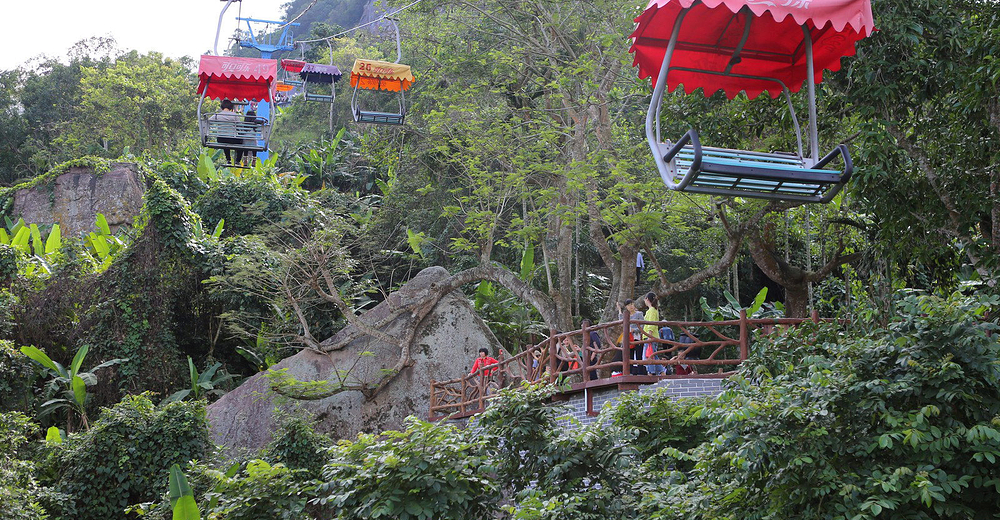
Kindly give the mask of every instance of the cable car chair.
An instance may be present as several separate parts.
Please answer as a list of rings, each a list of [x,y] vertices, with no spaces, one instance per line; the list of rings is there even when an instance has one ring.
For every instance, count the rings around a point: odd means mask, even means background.
[[[291,102],[291,98],[295,88],[293,85],[289,84],[285,81],[280,80],[276,82],[275,87],[276,92],[274,102],[274,106],[285,106]]]
[[[202,146],[209,148],[239,150],[253,153],[267,150],[271,127],[270,121],[263,117],[247,117],[237,113],[216,112],[212,114],[201,114],[205,99],[220,99],[241,100],[249,102],[262,101],[270,102],[274,97],[277,72],[276,60],[220,56],[202,55],[199,64],[199,82],[197,93],[201,95],[197,109],[197,115]]]
[[[283,59],[281,63],[282,69],[288,72],[297,73],[302,80],[294,84],[302,88],[304,99],[310,101],[333,103],[336,98],[336,92],[335,83],[341,79],[342,73],[336,65],[330,65],[311,63],[299,60]],[[321,84],[329,84],[332,92],[328,95],[309,91],[309,83],[316,85]],[[289,80],[284,81],[288,84],[292,84]]]
[[[354,89],[351,103],[351,107],[355,122],[395,125],[404,125],[406,112],[405,101],[405,91],[409,89],[414,80],[410,66],[398,63],[401,59],[401,48],[399,31],[398,27],[393,19],[387,17],[395,31],[397,54],[396,62],[357,59],[351,71],[350,84]],[[367,110],[363,108],[359,94],[359,90],[381,90],[391,92],[398,92],[398,112],[386,112]]]
[[[330,65],[311,63],[306,63],[299,74],[303,81],[303,94],[306,101],[312,101],[329,103],[333,103],[336,98],[336,90],[335,83],[340,80],[342,74],[338,67],[334,65]],[[309,91],[310,84],[314,85],[326,84],[330,85],[330,95]]]
[[[806,202],[830,202],[848,181],[854,169],[846,145],[840,144],[824,156],[819,155],[814,83],[822,79],[822,69],[839,70],[841,57],[854,55],[854,43],[875,30],[869,0],[788,0],[784,2],[761,2],[753,0],[651,0],[637,20],[631,50],[641,78],[650,77],[654,88],[645,123],[646,137],[662,180],[669,189],[686,192]],[[797,139],[798,153],[746,151],[702,146],[697,131],[692,129],[675,142],[660,139],[660,116],[665,90],[673,91],[683,83],[686,94],[702,87],[705,97],[723,89],[730,100],[742,90],[751,100],[765,91],[774,99],[781,93],[788,104]],[[798,92],[806,82],[809,111],[808,155],[804,154],[802,133],[791,100],[790,92]],[[831,163],[839,157],[843,165],[840,169],[830,169]]]
[[[284,72],[282,81],[295,87],[300,87],[303,85],[303,81],[299,78],[294,77],[290,74],[299,74],[306,63],[304,60],[288,59],[282,59],[280,62],[281,68]]]

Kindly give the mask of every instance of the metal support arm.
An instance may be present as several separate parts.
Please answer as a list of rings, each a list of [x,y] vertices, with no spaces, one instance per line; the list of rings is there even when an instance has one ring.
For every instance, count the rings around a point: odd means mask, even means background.
[[[844,169],[841,175],[841,183],[846,183],[850,178],[853,172],[853,166],[847,146],[844,144],[840,144],[827,154],[812,167],[819,170],[832,161],[837,155],[841,156],[844,162]]]

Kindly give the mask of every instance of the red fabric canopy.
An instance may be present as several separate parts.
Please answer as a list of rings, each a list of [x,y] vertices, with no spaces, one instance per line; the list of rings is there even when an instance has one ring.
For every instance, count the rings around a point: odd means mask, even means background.
[[[277,61],[268,59],[250,58],[204,55],[200,59],[198,76],[199,76],[198,94],[202,94],[211,99],[222,99],[260,101],[271,101],[277,72]]]
[[[749,11],[752,15],[749,35],[740,55],[740,61],[730,69],[729,73],[778,78],[794,92],[799,90],[806,78],[806,60],[802,23],[809,27],[813,42],[816,82],[822,81],[822,69],[839,70],[841,57],[855,54],[854,44],[875,29],[869,0],[651,0],[644,11],[638,18],[633,37],[634,66],[639,66],[639,77],[656,81],[677,16],[686,8],[691,7],[681,25],[670,67],[691,68],[719,72],[724,72],[743,35]],[[722,89],[730,99],[743,90],[753,99],[766,90],[772,98],[781,95],[781,86],[771,81],[671,70],[667,79],[668,90],[672,91],[682,84],[688,94],[701,87],[707,97]]]
[[[302,60],[288,59],[282,59],[281,64],[282,68],[288,72],[297,73],[301,72],[306,63],[306,62]]]

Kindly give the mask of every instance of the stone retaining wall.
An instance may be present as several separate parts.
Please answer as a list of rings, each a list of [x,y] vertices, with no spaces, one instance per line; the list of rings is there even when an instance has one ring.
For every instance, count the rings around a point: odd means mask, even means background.
[[[662,389],[673,398],[698,397],[707,395],[714,396],[722,392],[723,378],[680,378],[676,379],[665,379],[651,385],[640,385],[637,390],[622,390],[615,386],[586,390],[570,395],[568,400],[560,404],[568,405],[571,409],[569,418],[559,421],[560,425],[566,428],[574,428],[596,422],[599,418],[599,413],[604,405],[617,399],[623,392],[636,391],[643,393],[652,393]],[[588,400],[593,403],[588,409]]]

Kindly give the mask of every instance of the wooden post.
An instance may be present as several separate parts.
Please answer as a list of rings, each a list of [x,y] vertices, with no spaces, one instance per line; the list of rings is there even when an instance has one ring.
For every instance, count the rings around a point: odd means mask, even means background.
[[[814,308],[811,312],[811,318],[814,323],[818,324],[819,322],[819,318],[818,311]]]
[[[486,370],[480,369],[479,396],[478,403],[478,407],[479,411],[484,411],[485,400],[484,402],[486,388],[487,384],[486,383],[487,376],[486,375]]]
[[[467,388],[467,376],[463,375],[461,382],[462,385],[460,403],[460,412],[464,414],[466,410]]]
[[[581,329],[583,338],[582,339],[581,365],[583,374],[583,381],[585,382],[590,381],[589,358],[590,342],[589,331],[589,327],[582,327]]]
[[[555,329],[550,329],[549,344],[549,361],[550,383],[554,383],[556,379],[556,372],[558,368],[557,359],[557,346],[556,333]]]
[[[428,416],[429,420],[434,417],[434,409],[436,405],[437,401],[437,387],[436,382],[433,378],[430,382],[430,387],[431,391],[430,396],[430,408]]]
[[[630,327],[630,317],[627,308],[623,313],[622,349],[622,375],[625,376],[630,374],[630,348],[631,344]]]
[[[740,311],[740,361],[745,361],[749,355],[749,330],[748,321],[745,308]]]

